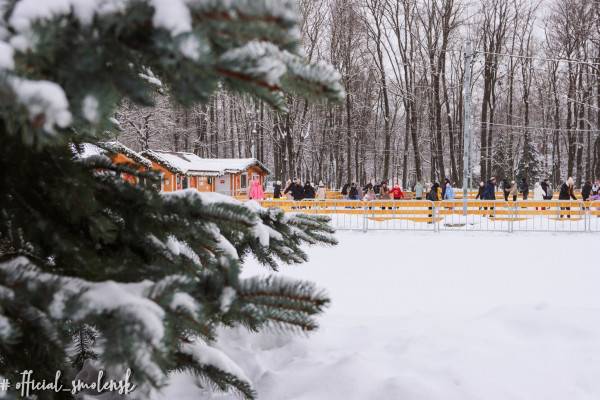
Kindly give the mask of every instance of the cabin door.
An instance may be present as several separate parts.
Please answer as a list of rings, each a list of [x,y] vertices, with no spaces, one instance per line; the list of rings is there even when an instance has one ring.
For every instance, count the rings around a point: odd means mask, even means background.
[[[231,176],[230,174],[226,174],[224,175],[216,177],[215,191],[222,194],[231,195],[231,188],[230,184]]]

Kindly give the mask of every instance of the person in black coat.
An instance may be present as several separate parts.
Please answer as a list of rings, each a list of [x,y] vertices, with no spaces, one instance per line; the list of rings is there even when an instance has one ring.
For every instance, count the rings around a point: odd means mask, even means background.
[[[380,193],[381,185],[380,183],[376,183],[373,187],[374,192],[378,197]]]
[[[278,199],[281,198],[281,181],[278,181],[274,184],[273,189],[273,197],[274,199]]]
[[[586,181],[582,188],[582,197],[584,201],[587,201],[589,198],[591,194],[592,190],[592,185],[590,181]]]
[[[486,184],[483,189],[482,195],[481,198],[483,200],[496,200],[495,190],[496,188],[496,181],[495,177],[492,177]],[[488,207],[482,207],[487,211]],[[491,214],[490,216],[491,218],[495,215]],[[491,207],[492,211],[495,207]]]
[[[298,182],[296,182],[292,187],[291,192],[294,199],[295,200],[300,200],[304,199],[304,190],[302,185]]]
[[[440,201],[438,193],[439,186],[440,186],[438,182],[435,182],[432,186],[426,198],[431,201]]]
[[[350,187],[350,183],[345,183],[342,188],[341,193],[343,196],[347,196]]]
[[[359,196],[358,189],[356,185],[356,183],[352,183],[349,190],[348,199],[353,200],[359,200]]]
[[[574,193],[574,185],[573,178],[569,176],[569,179],[561,185],[559,196],[559,200],[571,200],[569,199],[577,200],[577,199]]]
[[[577,200],[573,190],[574,190],[574,182],[572,177],[569,177],[567,181],[562,184],[560,189],[559,196],[559,200]],[[561,210],[565,210],[570,211],[571,207],[561,207],[560,206]],[[571,218],[570,212],[567,216],[567,218]],[[563,214],[561,213],[560,217],[562,218]]]
[[[529,186],[526,180],[526,178],[522,178],[521,185],[520,189],[521,189],[523,200],[527,200],[528,198],[529,190]]]
[[[429,192],[426,196],[426,199],[430,201],[439,201],[438,188],[439,190],[440,186],[438,182],[434,182]],[[434,214],[429,214],[428,216],[430,219],[433,215]],[[432,207],[429,207],[429,210],[432,210]]]
[[[477,194],[475,198],[475,200],[483,200],[483,193],[485,185],[485,184],[482,180],[479,185]]]
[[[309,181],[307,181],[304,186],[303,191],[303,198],[306,199],[314,199],[315,197],[315,190],[313,186],[311,185]]]
[[[295,178],[292,184],[286,189],[284,193],[288,193],[289,192],[291,193],[294,200],[302,200],[304,197],[304,191],[297,178]]]
[[[548,179],[544,179],[540,185],[542,189],[544,192],[544,200],[551,200],[551,198],[549,195],[549,188]]]
[[[495,192],[496,180],[493,176],[487,183],[484,188],[482,194],[481,198],[484,200],[496,200]]]
[[[510,194],[511,189],[511,185],[507,178],[502,181],[503,192],[504,196],[504,200],[507,201]]]

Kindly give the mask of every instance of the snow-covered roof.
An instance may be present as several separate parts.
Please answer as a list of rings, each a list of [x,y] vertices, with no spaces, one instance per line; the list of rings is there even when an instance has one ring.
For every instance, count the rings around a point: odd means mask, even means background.
[[[143,156],[156,162],[172,172],[186,175],[213,176],[218,176],[227,173],[238,173],[246,170],[252,166],[257,166],[262,169],[267,173],[271,173],[257,158],[236,158],[228,159],[202,158],[193,153],[183,152],[174,152],[154,150],[147,150],[142,153]]]
[[[152,166],[151,162],[139,153],[132,150],[118,141],[111,141],[107,142],[101,142],[97,144],[87,143],[80,144],[80,152],[74,146],[74,151],[77,157],[84,159],[93,156],[99,155],[116,154],[121,153],[133,161],[148,168]]]

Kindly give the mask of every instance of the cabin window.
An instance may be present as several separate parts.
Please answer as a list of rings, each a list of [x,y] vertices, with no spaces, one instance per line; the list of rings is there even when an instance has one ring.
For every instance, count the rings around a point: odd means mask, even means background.
[[[210,185],[212,185],[213,182],[213,178],[212,177],[208,177],[207,179],[207,183]]]
[[[247,173],[242,173],[240,177],[240,188],[243,189],[247,188]]]
[[[188,187],[188,179],[190,179],[186,176],[185,175],[182,179],[182,187],[183,189],[187,189]]]

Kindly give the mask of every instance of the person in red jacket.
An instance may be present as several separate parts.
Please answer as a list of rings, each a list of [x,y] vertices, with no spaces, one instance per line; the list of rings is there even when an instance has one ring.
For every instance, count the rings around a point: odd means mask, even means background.
[[[402,190],[398,184],[396,184],[391,191],[392,196],[394,200],[397,200],[404,199],[404,194]]]

